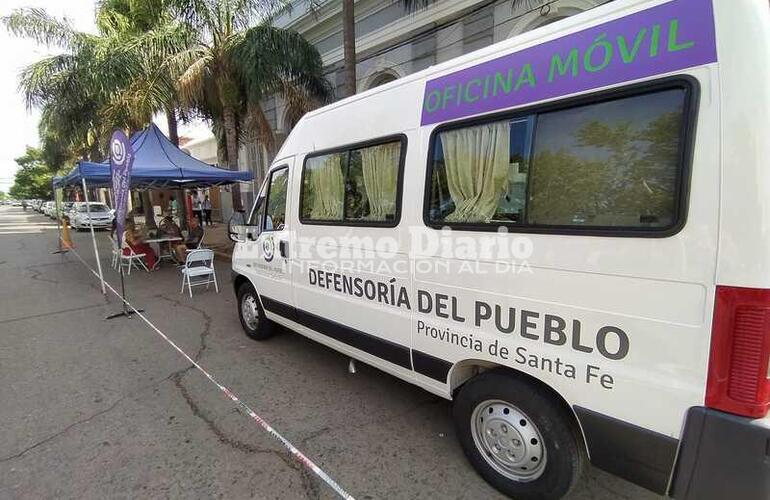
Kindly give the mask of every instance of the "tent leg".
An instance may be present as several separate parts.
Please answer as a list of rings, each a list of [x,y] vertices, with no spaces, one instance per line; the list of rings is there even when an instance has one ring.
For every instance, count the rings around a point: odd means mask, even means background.
[[[57,222],[57,236],[58,250],[52,251],[51,254],[63,254],[68,252],[68,249],[64,249],[62,246],[60,218],[58,217],[59,207],[56,196],[56,188],[54,183],[52,179],[52,192],[56,206],[57,216],[56,220]]]
[[[87,190],[87,186],[85,178],[82,178],[82,184],[87,212],[88,217],[96,261],[103,295],[106,295],[106,291],[98,249],[97,243],[95,237],[95,233],[93,225],[91,218],[90,208]]]

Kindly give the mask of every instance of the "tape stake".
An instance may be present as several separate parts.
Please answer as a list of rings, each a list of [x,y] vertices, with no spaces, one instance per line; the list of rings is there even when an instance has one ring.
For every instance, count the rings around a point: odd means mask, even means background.
[[[322,480],[342,498],[348,500],[354,500],[353,496],[346,492],[339,484],[270,425],[236,395],[225,386],[220,383],[207,371],[151,322],[138,310],[120,295],[108,282],[104,281],[105,286],[139,317],[158,335],[177,351],[199,371],[228,398],[242,408],[248,416],[273,438],[281,443],[298,462],[311,471]],[[83,259],[74,249],[69,249],[95,277],[99,278],[99,274],[91,267]]]

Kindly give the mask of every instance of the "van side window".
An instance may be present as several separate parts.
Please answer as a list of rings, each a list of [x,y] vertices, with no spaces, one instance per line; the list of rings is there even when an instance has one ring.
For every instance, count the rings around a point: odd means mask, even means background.
[[[264,231],[281,231],[285,226],[285,220],[288,182],[288,168],[281,168],[272,172],[267,194],[266,211],[266,216],[264,220]]]
[[[328,221],[342,221],[343,217],[344,189],[344,173],[347,168],[347,152],[343,153],[335,153],[308,158],[305,162],[303,176],[303,190],[301,203],[302,207],[301,214],[302,218],[307,220]]]
[[[401,149],[401,142],[390,142],[383,144],[352,150],[350,153],[348,174],[346,178],[346,220],[375,221],[395,221],[397,194],[397,186]]]
[[[684,116],[688,91],[683,88],[671,88],[661,91],[491,122],[447,129],[436,134],[433,142],[429,197],[425,220],[432,225],[595,228],[604,229],[668,229],[677,223],[678,193],[683,161]]]
[[[337,223],[345,225],[385,225],[394,224],[398,218],[398,202],[399,180],[405,140],[393,140],[384,143],[348,148],[330,153],[307,157],[304,164],[300,214],[302,223]]]
[[[448,223],[522,223],[526,202],[526,190],[530,141],[532,133],[532,117],[490,123],[442,132],[436,137],[433,161],[432,182],[430,206],[430,220]]]

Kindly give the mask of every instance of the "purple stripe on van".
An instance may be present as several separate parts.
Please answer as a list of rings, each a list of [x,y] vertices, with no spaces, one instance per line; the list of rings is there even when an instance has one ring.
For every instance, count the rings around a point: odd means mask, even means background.
[[[425,125],[524,104],[710,63],[717,61],[712,0],[673,0],[664,4],[468,68],[426,82],[421,123]]]

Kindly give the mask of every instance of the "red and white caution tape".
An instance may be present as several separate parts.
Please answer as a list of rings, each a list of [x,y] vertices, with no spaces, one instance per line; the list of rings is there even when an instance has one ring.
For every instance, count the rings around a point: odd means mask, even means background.
[[[264,430],[283,445],[297,461],[309,469],[337,493],[342,499],[354,500],[353,496],[348,493],[334,480],[325,472],[278,432],[229,389],[220,383],[216,379],[143,315],[118,293],[109,283],[105,281],[106,287],[120,299],[155,332],[176,350],[231,400],[244,409],[249,416]],[[69,252],[73,253],[90,272],[99,279],[98,273],[82,259],[75,249],[70,248]]]

